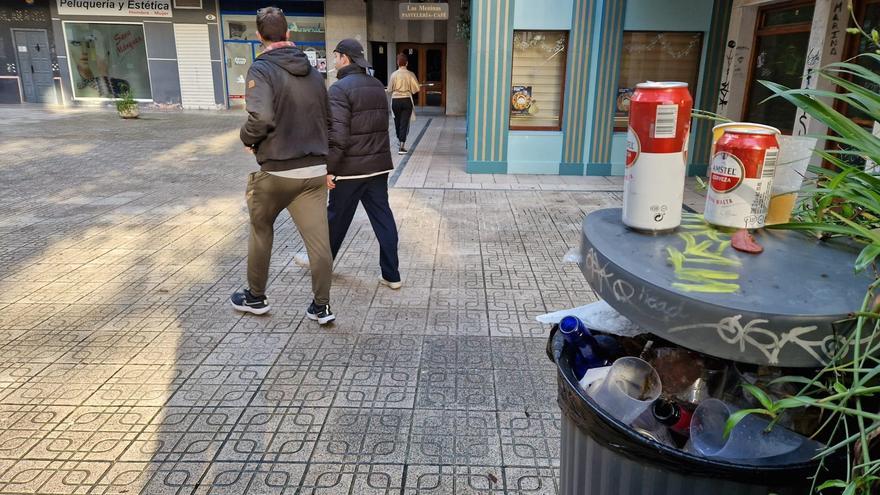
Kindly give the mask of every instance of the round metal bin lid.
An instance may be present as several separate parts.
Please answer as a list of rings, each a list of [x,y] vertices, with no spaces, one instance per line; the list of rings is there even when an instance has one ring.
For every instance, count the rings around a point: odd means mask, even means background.
[[[816,241],[801,233],[769,230],[758,230],[754,237],[765,248],[763,253],[754,255],[738,252],[729,245],[730,235],[707,225],[699,215],[685,214],[682,226],[671,234],[653,235],[632,231],[621,223],[621,209],[605,209],[588,214],[583,223],[581,270],[592,288],[617,311],[652,333],[687,348],[710,355],[741,362],[787,367],[817,367],[826,362],[851,329],[849,314],[859,309],[871,280],[867,274],[855,274],[852,268],[859,248],[842,243]]]

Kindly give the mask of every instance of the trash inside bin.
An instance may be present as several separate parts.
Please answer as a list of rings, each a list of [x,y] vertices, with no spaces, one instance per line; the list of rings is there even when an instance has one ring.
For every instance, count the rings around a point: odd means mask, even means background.
[[[716,495],[801,495],[809,492],[819,461],[810,461],[759,466],[748,464],[748,460],[736,463],[692,455],[683,450],[664,444],[662,439],[653,440],[605,412],[580,387],[572,366],[570,353],[560,332],[553,331],[548,342],[548,356],[557,363],[558,391],[558,403],[562,412],[559,495],[671,495],[705,493]]]

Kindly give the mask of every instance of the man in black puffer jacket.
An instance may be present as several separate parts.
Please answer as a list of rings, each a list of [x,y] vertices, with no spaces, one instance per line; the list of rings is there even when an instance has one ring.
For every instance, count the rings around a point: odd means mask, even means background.
[[[327,187],[331,189],[328,210],[331,249],[334,260],[337,255],[352,221],[359,202],[363,204],[380,245],[381,283],[393,289],[401,288],[398,254],[398,233],[388,199],[388,177],[393,168],[388,130],[389,110],[385,89],[382,83],[365,72],[370,67],[364,56],[363,47],[355,39],[345,39],[334,49],[338,80],[329,90],[330,110],[329,151],[327,162]]]

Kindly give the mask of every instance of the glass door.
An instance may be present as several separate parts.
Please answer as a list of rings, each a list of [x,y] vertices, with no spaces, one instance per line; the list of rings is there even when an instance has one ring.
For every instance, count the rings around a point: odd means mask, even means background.
[[[403,44],[398,44],[398,51],[405,54],[408,58],[408,69],[416,74],[422,88],[419,94],[414,97],[417,106],[444,107],[446,102],[445,73],[445,61],[446,49],[445,45],[433,44]]]
[[[254,59],[254,43],[249,41],[238,41],[224,40],[225,54],[225,63],[226,67],[229,102],[231,107],[241,107],[245,105],[246,83],[246,79],[247,73]]]

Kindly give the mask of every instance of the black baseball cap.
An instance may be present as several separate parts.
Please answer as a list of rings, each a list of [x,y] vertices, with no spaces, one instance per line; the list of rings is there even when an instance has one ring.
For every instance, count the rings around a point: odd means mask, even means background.
[[[338,43],[334,51],[341,54],[346,55],[350,58],[352,62],[361,67],[367,69],[371,67],[365,58],[363,46],[356,39],[344,39]]]

